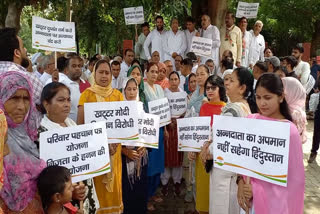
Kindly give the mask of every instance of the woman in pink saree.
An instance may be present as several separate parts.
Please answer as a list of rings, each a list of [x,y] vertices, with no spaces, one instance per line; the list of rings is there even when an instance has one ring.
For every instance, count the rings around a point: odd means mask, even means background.
[[[241,207],[246,210],[248,206],[252,208],[250,213],[265,214],[281,213],[282,214],[302,214],[304,206],[305,173],[303,163],[303,155],[300,135],[294,123],[293,124],[289,108],[284,95],[283,83],[279,77],[272,73],[265,73],[259,79],[256,88],[256,100],[260,113],[247,116],[250,118],[266,120],[281,121],[290,123],[290,144],[289,151],[288,174],[287,187],[284,187],[266,182],[255,178],[250,178],[250,184],[245,183],[246,178],[240,179],[238,186],[238,200]]]

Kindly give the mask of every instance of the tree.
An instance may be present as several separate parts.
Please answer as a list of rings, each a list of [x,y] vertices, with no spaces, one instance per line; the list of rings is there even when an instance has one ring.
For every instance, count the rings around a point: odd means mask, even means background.
[[[0,6],[0,13],[1,11],[0,20],[0,28],[7,27],[13,27],[18,29],[19,31],[20,27],[20,19],[21,13],[23,8],[28,5],[32,5],[35,7],[39,7],[43,8],[46,5],[47,1],[45,0],[2,0],[2,4]]]
[[[297,43],[308,42],[312,42],[311,55],[315,54],[316,50],[320,48],[320,12],[320,4],[319,0],[292,0],[288,1],[278,0],[247,0],[246,2],[260,2],[258,18],[263,21],[264,25],[262,33],[269,45],[275,49],[277,55],[287,55],[290,53],[292,46]],[[235,11],[237,6],[238,0],[229,0],[229,9]],[[253,20],[251,20],[250,27],[253,25]]]

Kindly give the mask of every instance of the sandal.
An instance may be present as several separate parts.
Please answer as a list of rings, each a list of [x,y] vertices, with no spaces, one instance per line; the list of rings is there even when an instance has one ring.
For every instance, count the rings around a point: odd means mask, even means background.
[[[150,211],[155,211],[155,209],[154,205],[150,202],[148,202],[147,206],[147,210]]]
[[[159,203],[163,202],[163,199],[159,196],[153,196],[152,199],[153,201]]]

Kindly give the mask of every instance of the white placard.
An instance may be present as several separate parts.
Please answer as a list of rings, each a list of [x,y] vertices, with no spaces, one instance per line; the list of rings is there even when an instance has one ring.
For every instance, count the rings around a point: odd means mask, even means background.
[[[241,17],[252,18],[256,18],[258,13],[259,3],[252,3],[242,2],[238,2],[238,5],[236,15],[237,18],[243,18]]]
[[[170,106],[167,98],[164,98],[160,99],[148,102],[149,113],[157,115],[159,115],[160,119],[160,127],[162,127],[171,123],[171,117],[170,110]]]
[[[205,38],[193,36],[192,38],[192,42],[190,52],[194,52],[197,55],[207,57],[211,57],[212,53],[212,39]]]
[[[89,123],[101,121],[106,121],[106,125],[109,143],[125,143],[135,147],[137,141],[139,140],[138,123],[137,104],[139,104],[135,101],[121,101],[119,102],[108,102],[84,103],[85,123]]]
[[[170,105],[171,117],[179,117],[185,113],[187,109],[187,93],[183,91],[184,92],[180,92],[168,93],[166,95],[167,97]]]
[[[189,118],[177,119],[178,139],[178,151],[183,151],[200,152],[201,148],[205,142],[210,140],[211,130],[210,124],[211,120],[211,117],[193,117]]]
[[[139,133],[139,143],[141,143],[141,146],[156,149],[158,149],[159,139],[159,133],[160,117],[157,115],[145,113],[142,113],[142,117],[138,119]]]
[[[40,158],[47,162],[47,166],[58,165],[63,166],[69,169],[72,176],[72,181],[73,183],[85,180],[111,171],[109,154],[109,150],[106,131],[104,122],[100,122],[98,123],[88,124],[52,130],[40,133]]]
[[[213,136],[213,149],[214,167],[219,168],[259,179],[275,184],[283,186],[287,186],[289,146],[290,142],[290,124],[287,122],[283,122],[244,118],[221,116],[214,115]]]
[[[50,51],[72,52],[76,52],[75,31],[75,23],[71,22],[53,21],[34,16],[32,18],[32,47],[38,49]]]
[[[137,7],[124,8],[124,14],[126,25],[136,24],[140,24],[144,23],[144,16],[143,7],[141,6]]]

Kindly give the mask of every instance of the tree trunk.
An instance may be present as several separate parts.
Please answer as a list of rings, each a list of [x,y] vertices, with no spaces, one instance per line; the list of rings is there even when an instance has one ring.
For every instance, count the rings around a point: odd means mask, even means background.
[[[218,29],[220,29],[224,23],[224,18],[228,8],[228,1],[226,0],[208,0],[208,14],[211,18],[212,22],[213,25],[217,26]]]
[[[5,27],[9,27],[16,28],[19,32],[20,28],[20,18],[22,10],[22,9],[24,5],[19,5],[15,2],[10,2],[8,6],[8,11],[5,22]]]
[[[314,24],[314,31],[312,35],[311,50],[311,57],[316,55],[320,56],[320,20],[317,20]]]
[[[198,26],[199,25],[201,24],[201,16],[204,14],[208,14],[211,18],[212,24],[217,26],[220,30],[221,27],[224,23],[224,18],[227,11],[228,4],[228,0],[193,0],[192,3],[192,16],[196,18]]]

